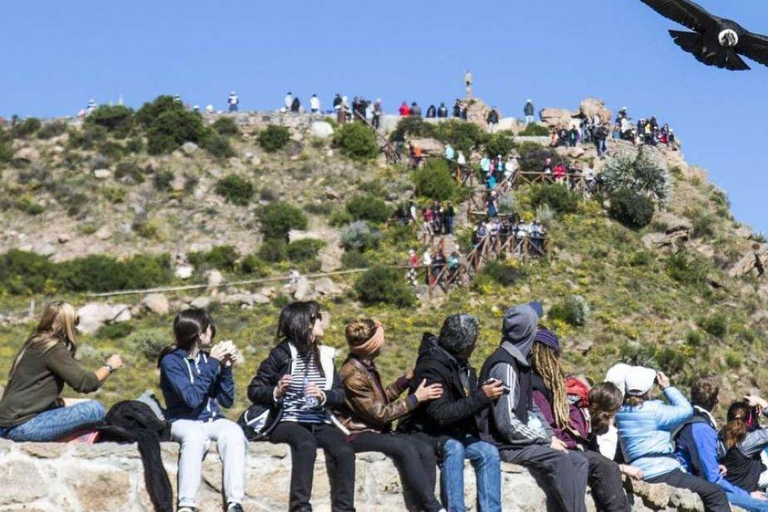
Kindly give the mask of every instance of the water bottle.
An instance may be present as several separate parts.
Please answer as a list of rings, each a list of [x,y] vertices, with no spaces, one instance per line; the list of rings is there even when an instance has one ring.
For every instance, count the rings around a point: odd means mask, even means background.
[[[305,393],[305,403],[307,407],[311,409],[317,407],[319,403],[317,397],[307,395],[307,389],[310,383],[309,379],[305,376],[303,381],[303,385]]]

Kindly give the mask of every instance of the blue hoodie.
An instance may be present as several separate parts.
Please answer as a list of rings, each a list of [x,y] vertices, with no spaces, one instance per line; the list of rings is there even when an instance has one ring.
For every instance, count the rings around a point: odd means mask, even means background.
[[[220,413],[221,407],[228,408],[232,406],[234,399],[234,382],[231,367],[223,367],[218,360],[209,357],[207,353],[201,352],[193,359],[188,358],[187,352],[182,349],[177,349],[163,357],[160,365],[161,373],[160,387],[163,393],[167,409],[166,414],[169,421],[183,419],[207,422],[223,417]]]

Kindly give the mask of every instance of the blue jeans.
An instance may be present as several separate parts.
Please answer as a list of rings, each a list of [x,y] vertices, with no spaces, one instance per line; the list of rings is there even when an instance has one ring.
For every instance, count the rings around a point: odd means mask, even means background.
[[[768,511],[768,502],[759,500],[749,496],[743,496],[732,493],[726,492],[727,498],[729,503],[744,509],[750,512],[759,512]]]
[[[443,458],[441,462],[441,489],[443,502],[449,512],[466,512],[466,506],[464,500],[464,460],[469,459],[474,467],[476,474],[478,505],[479,512],[501,512],[501,480],[499,451],[492,445],[469,436],[461,440],[451,439],[446,442],[443,449]]]
[[[0,436],[16,442],[54,442],[76,431],[80,428],[104,420],[105,412],[103,405],[95,401],[87,401],[69,407],[65,407],[49,410],[41,413],[23,424],[4,430],[0,428]]]

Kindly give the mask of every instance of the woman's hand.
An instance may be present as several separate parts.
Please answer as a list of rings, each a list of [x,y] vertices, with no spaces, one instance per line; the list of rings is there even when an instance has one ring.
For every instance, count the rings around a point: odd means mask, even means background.
[[[291,375],[288,374],[283,376],[278,383],[277,387],[275,389],[275,398],[280,398],[285,394],[291,383],[292,379]]]
[[[220,343],[211,348],[209,355],[210,357],[224,363],[225,356],[226,358],[229,354],[227,348]]]
[[[755,491],[750,493],[751,497],[760,501],[768,501],[768,497],[766,497],[766,494],[760,491]]]
[[[670,381],[669,379],[663,372],[659,371],[658,373],[657,371],[656,382],[658,383],[662,390],[670,386]]]
[[[321,405],[325,403],[326,397],[325,392],[321,389],[314,383],[310,383],[306,388],[305,393],[309,396],[317,398]]]
[[[120,370],[123,366],[123,362],[120,354],[114,354],[108,358],[105,364],[109,366],[115,370]]]
[[[744,397],[750,407],[759,407],[762,409],[768,408],[768,401],[759,397],[755,395],[749,395]]]
[[[621,464],[620,469],[621,473],[633,479],[637,480],[641,480],[645,477],[643,471],[639,468],[634,466]]]
[[[419,403],[421,403],[437,399],[441,397],[443,393],[443,389],[442,385],[436,383],[431,385],[427,386],[426,379],[423,379],[421,383],[417,389],[414,393]]]

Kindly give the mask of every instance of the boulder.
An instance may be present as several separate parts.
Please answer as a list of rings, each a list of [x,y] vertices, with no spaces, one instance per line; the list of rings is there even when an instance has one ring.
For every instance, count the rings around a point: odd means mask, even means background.
[[[685,231],[690,232],[693,228],[692,222],[688,218],[676,215],[670,212],[662,211],[656,211],[653,216],[652,223],[666,227],[665,228],[665,233],[671,233],[679,231]]]
[[[102,225],[94,234],[95,237],[101,240],[107,240],[112,238],[113,234],[112,230],[106,225]]]
[[[570,126],[572,119],[572,115],[570,111],[564,109],[546,108],[539,111],[540,118],[542,123],[550,127],[556,127],[562,125]]]
[[[574,158],[579,158],[583,156],[586,152],[586,151],[582,146],[578,146],[576,147],[568,148],[567,153],[569,157]]]
[[[186,142],[181,146],[181,150],[185,155],[189,156],[193,155],[198,152],[199,148],[198,145],[192,142]]]
[[[170,306],[168,298],[165,295],[158,293],[148,295],[143,299],[141,304],[149,311],[157,315],[164,316],[170,312]]]
[[[580,103],[580,113],[591,121],[595,114],[599,115],[603,123],[606,124],[611,125],[613,118],[612,111],[605,106],[605,102],[602,100],[594,98],[587,98]]]
[[[341,259],[344,253],[344,249],[337,244],[328,244],[319,251],[318,256],[320,263],[322,272],[332,272],[342,268],[342,264]]]
[[[756,269],[758,261],[765,268],[768,264],[768,245],[764,244],[754,244],[757,246],[744,254],[728,271],[728,275],[731,277],[739,277],[744,276]]]
[[[444,151],[444,144],[437,139],[427,138],[411,138],[410,141],[414,146],[417,146],[422,149],[424,155],[442,155]]]
[[[190,307],[195,308],[202,309],[206,309],[210,306],[211,300],[209,297],[204,296],[200,296],[192,300],[189,304]]]
[[[53,244],[48,243],[41,243],[33,246],[32,251],[42,256],[49,257],[56,253],[56,249]]]
[[[192,276],[194,271],[194,267],[190,265],[181,265],[176,268],[174,273],[177,278],[182,279],[188,279]]]
[[[310,131],[312,136],[322,139],[326,139],[332,137],[334,132],[332,125],[330,123],[323,121],[316,121],[311,124]]]
[[[315,291],[321,295],[339,295],[342,291],[341,287],[328,277],[317,279],[314,284]]]
[[[131,320],[130,306],[126,304],[119,304],[89,303],[82,307],[78,311],[78,316],[80,320],[78,327],[78,331],[88,334],[94,334],[103,326],[107,324],[124,322]]]
[[[60,244],[65,244],[71,240],[71,235],[66,233],[63,233],[58,235],[57,239]]]
[[[231,305],[241,305],[252,306],[255,304],[268,304],[271,300],[262,294],[240,293],[237,293],[228,295],[221,298],[221,303]]]
[[[112,171],[108,169],[102,168],[101,169],[97,169],[93,171],[94,177],[101,180],[109,179],[112,175]]]
[[[215,269],[209,270],[206,275],[207,281],[209,287],[214,288],[219,286],[224,283],[224,278],[220,271]]]
[[[14,159],[18,159],[27,161],[32,162],[38,160],[40,156],[38,151],[34,148],[30,147],[23,147],[14,153]]]
[[[289,243],[301,240],[308,239],[312,239],[325,240],[325,234],[320,232],[306,231],[294,230],[290,230],[288,234],[288,239]]]
[[[501,118],[498,127],[498,131],[511,131],[515,136],[525,128],[525,124],[518,119],[511,117]]]
[[[343,195],[338,192],[328,185],[325,189],[325,192],[326,198],[340,201],[343,200]]]

